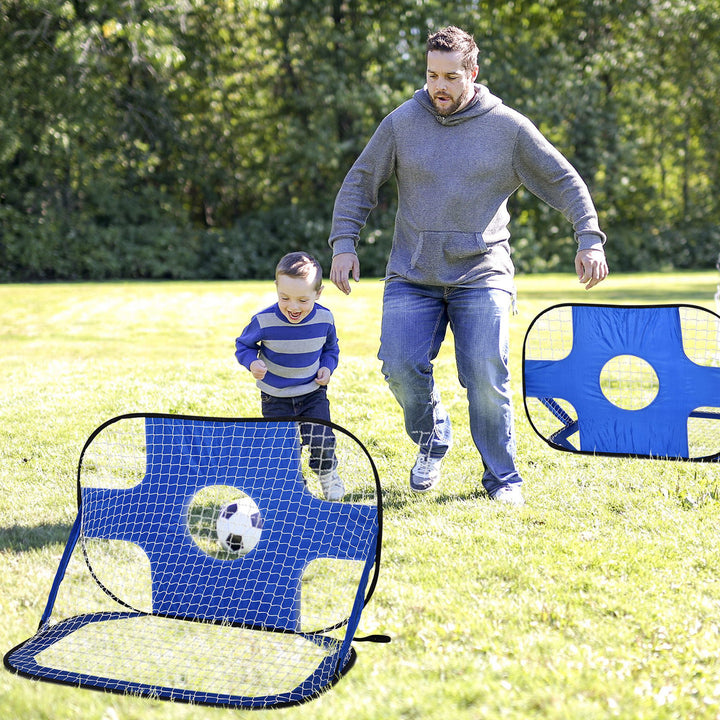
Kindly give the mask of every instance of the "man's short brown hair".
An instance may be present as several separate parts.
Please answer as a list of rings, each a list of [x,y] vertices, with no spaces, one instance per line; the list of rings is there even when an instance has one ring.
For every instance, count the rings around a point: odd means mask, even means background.
[[[472,36],[460,28],[453,26],[447,26],[428,36],[426,48],[426,54],[432,51],[451,52],[460,52],[462,55],[462,63],[464,68],[471,72],[477,64],[477,58],[479,50]]]

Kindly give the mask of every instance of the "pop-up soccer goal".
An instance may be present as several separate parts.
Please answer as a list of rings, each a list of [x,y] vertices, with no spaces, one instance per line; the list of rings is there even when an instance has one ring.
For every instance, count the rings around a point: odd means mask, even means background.
[[[523,387],[526,413],[533,428],[552,448],[578,453],[696,461],[720,461],[720,315],[695,305],[654,305],[626,306],[565,303],[545,309],[531,323],[526,333],[523,351]]]
[[[380,483],[373,460],[356,437],[334,424],[312,421],[320,437],[330,438],[345,494],[341,501],[326,501],[295,420],[205,418],[158,414],[129,414],[102,424],[85,443],[78,466],[78,512],[36,634],[6,654],[5,667],[30,678],[141,696],[229,707],[263,708],[301,703],[327,690],[353,665],[356,655],[352,644],[362,611],[376,586],[380,557],[382,516]]]

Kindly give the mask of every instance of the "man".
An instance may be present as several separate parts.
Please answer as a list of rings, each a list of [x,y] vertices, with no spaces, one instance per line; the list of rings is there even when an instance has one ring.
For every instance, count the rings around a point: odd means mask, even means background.
[[[509,310],[515,294],[509,242],[507,199],[521,184],[561,213],[572,223],[578,244],[575,266],[580,282],[590,289],[604,279],[608,272],[603,245],[605,241],[588,188],[568,161],[547,141],[527,118],[508,108],[484,86],[476,84],[478,49],[471,35],[451,25],[428,37],[426,52],[426,85],[383,120],[347,175],[336,199],[329,242],[334,251],[330,278],[343,293],[350,294],[349,278],[359,281],[360,268],[356,250],[360,232],[377,201],[379,187],[395,173],[398,190],[398,206],[392,247],[387,266],[379,357],[390,388],[404,412],[406,431],[420,449],[409,479],[412,490],[425,493],[438,483],[441,461],[451,444],[451,425],[433,378],[432,365],[449,324],[453,332],[459,381],[467,389],[471,434],[484,464],[483,485],[492,499],[517,506],[524,503],[515,457],[514,423],[510,396],[508,362]]]

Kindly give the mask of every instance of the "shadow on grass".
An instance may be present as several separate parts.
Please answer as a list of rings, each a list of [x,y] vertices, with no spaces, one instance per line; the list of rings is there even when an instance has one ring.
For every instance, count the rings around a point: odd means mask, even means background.
[[[64,546],[70,534],[72,526],[68,524],[45,524],[32,527],[16,525],[9,527],[0,527],[0,550],[6,550],[20,552],[44,548],[51,545],[59,544]]]
[[[446,505],[460,501],[489,500],[487,492],[481,487],[475,487],[460,492],[434,491],[423,493],[413,493],[407,490],[400,490],[393,488],[383,488],[383,507],[384,511],[396,509],[405,509],[414,505],[418,502],[433,502],[438,505]]]
[[[620,304],[673,304],[685,302],[692,304],[697,304],[699,299],[699,291],[693,288],[685,289],[672,288],[668,290],[660,287],[638,289],[628,289],[606,292],[602,297],[602,302],[616,302]],[[715,298],[709,293],[706,302],[712,302]]]
[[[471,501],[476,500],[489,501],[489,496],[486,490],[481,486],[469,489],[459,492],[440,492],[432,498],[435,503],[439,505],[444,505],[460,501]]]
[[[595,290],[588,292],[583,287],[564,288],[560,299],[556,288],[534,287],[522,287],[519,292],[521,299],[540,301],[544,299],[549,303],[556,304],[560,302],[578,302],[596,304],[620,304],[624,305],[641,304],[676,304],[681,303],[696,304],[700,301],[713,303],[717,285],[713,284],[694,283],[681,284],[674,282],[671,276],[665,284],[660,282],[644,283],[629,286],[622,282],[614,287],[610,284],[600,286]]]
[[[631,305],[636,304],[675,304],[680,303],[697,304],[699,293],[697,289],[682,289],[674,288],[664,289],[660,287],[654,286],[645,288],[625,288],[603,292],[601,297],[599,293],[595,297],[588,293],[582,296],[582,301],[577,296],[572,299],[577,302],[581,301],[586,303]],[[536,295],[541,298],[544,293],[534,293],[530,291],[527,295]],[[713,294],[709,294],[706,302],[713,302]]]

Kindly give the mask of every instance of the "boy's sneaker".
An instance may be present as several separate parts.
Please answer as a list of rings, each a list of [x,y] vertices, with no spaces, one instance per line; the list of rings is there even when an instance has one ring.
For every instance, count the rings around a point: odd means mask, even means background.
[[[343,482],[336,469],[327,473],[321,474],[318,476],[325,498],[331,501],[337,501],[342,499],[345,494],[345,490]]]
[[[429,491],[436,485],[440,478],[440,466],[443,458],[435,458],[429,457],[421,451],[418,454],[415,464],[410,473],[410,487],[415,492],[421,493]]]
[[[493,500],[504,504],[516,506],[521,506],[526,503],[522,494],[520,484],[514,483],[500,488],[491,496]]]

